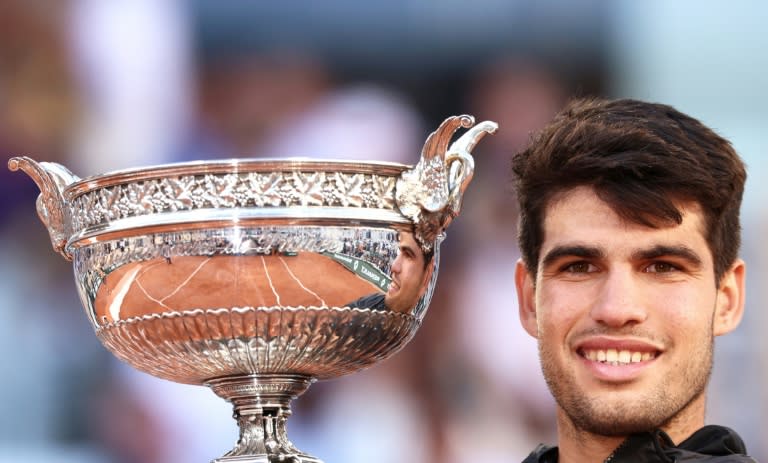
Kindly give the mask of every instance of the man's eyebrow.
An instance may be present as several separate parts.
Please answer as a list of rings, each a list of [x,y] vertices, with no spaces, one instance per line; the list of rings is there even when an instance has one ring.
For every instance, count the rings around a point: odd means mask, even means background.
[[[413,254],[416,254],[417,246],[414,245],[410,243],[406,243],[404,242],[399,244],[399,249],[401,252],[404,251],[408,251]]]
[[[702,265],[702,259],[697,253],[687,246],[681,245],[656,245],[654,247],[637,251],[632,254],[633,259],[638,260],[650,260],[662,257],[674,257],[681,258],[698,267]]]
[[[548,251],[542,260],[542,266],[547,266],[564,257],[576,257],[592,259],[600,258],[604,256],[604,254],[602,250],[596,247],[581,245],[564,245],[562,246],[557,246]]]

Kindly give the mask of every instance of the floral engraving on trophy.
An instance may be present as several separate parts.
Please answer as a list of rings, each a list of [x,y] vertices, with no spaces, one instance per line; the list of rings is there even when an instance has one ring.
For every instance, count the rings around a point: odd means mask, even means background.
[[[251,172],[247,173],[188,175],[115,185],[86,192],[73,199],[72,204],[74,230],[78,231],[88,227],[130,217],[158,213],[211,208],[258,207],[350,207],[395,210],[394,194],[396,177],[382,175],[315,172]]]

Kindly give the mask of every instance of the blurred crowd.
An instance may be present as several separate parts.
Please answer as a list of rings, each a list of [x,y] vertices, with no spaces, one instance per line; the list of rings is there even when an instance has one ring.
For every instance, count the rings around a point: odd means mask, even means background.
[[[426,136],[448,115],[467,113],[500,123],[498,135],[485,138],[475,151],[476,172],[459,216],[444,242],[437,289],[425,322],[413,341],[393,358],[364,372],[316,384],[296,402],[288,433],[298,447],[331,463],[416,461],[454,463],[520,461],[538,442],[555,442],[554,407],[539,369],[535,342],[519,327],[513,278],[516,249],[516,213],[509,186],[508,158],[574,94],[611,94],[609,61],[586,70],[573,66],[574,56],[542,58],[533,50],[499,48],[464,67],[447,65],[443,80],[433,74],[393,77],[355,67],[355,62],[329,62],[321,55],[293,48],[259,46],[226,48],[205,46],[191,10],[184,2],[71,0],[60,2],[5,0],[0,8],[0,287],[0,366],[0,462],[155,463],[209,461],[231,448],[238,436],[230,407],[205,388],[168,383],[137,372],[118,362],[99,344],[78,302],[70,265],[50,249],[47,234],[33,210],[38,188],[24,175],[7,171],[4,164],[14,154],[62,163],[82,177],[122,168],[197,159],[277,157],[294,156],[416,162]],[[767,425],[768,360],[760,347],[766,317],[755,312],[718,357],[710,402],[714,420],[738,429],[756,458],[768,459],[768,448],[759,430]],[[746,217],[744,254],[751,272],[747,313],[758,311],[768,296],[758,289],[768,257],[758,238],[766,218]],[[602,50],[588,49],[590,62]]]

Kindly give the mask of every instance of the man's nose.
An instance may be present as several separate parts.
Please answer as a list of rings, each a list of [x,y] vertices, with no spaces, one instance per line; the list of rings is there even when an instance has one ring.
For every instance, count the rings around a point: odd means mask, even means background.
[[[598,290],[597,295],[591,309],[591,317],[599,323],[612,327],[621,327],[641,323],[646,320],[648,315],[641,278],[630,269],[612,269],[607,274]]]
[[[402,254],[398,254],[392,265],[391,270],[393,274],[397,273],[401,273],[400,272],[402,268]]]

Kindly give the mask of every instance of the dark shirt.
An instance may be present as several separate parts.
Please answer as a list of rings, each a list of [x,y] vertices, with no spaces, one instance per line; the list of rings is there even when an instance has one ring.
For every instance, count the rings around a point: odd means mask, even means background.
[[[385,303],[385,298],[384,294],[380,293],[375,293],[363,297],[346,305],[351,308],[368,309],[385,311],[389,310]]]
[[[748,455],[743,441],[733,430],[720,426],[709,425],[700,429],[676,447],[667,434],[660,430],[652,432],[635,434],[627,438],[603,463],[656,463],[696,462],[719,463],[757,463]],[[539,445],[522,463],[558,463],[558,448]]]

